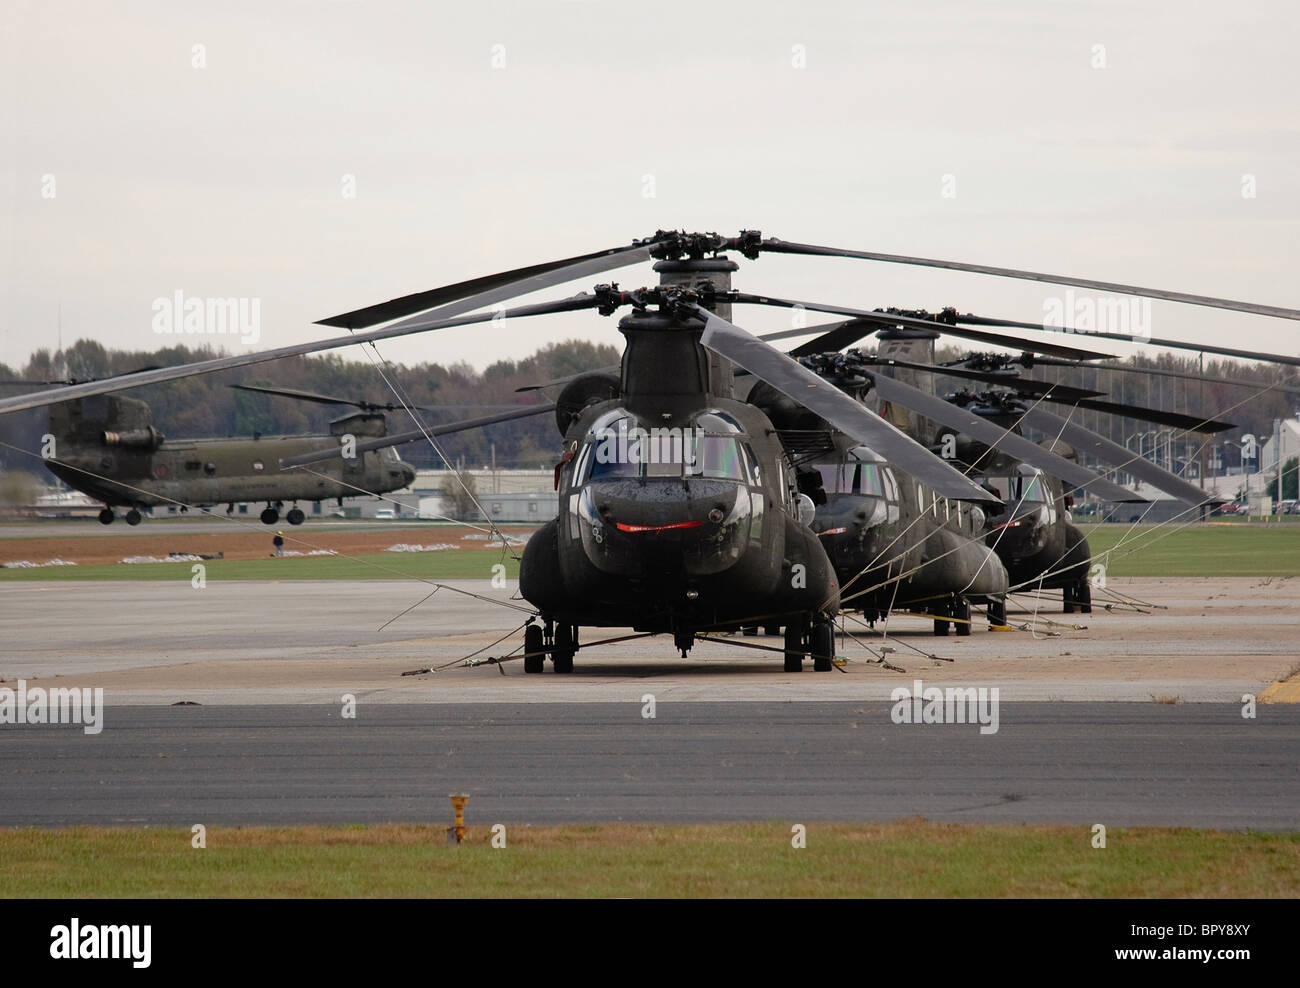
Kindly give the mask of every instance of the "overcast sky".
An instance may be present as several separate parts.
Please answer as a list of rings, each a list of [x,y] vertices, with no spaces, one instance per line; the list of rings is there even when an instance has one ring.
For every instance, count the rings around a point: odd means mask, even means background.
[[[239,353],[239,338],[167,338],[154,332],[155,298],[242,297],[261,300],[258,349],[335,335],[312,320],[381,300],[503,269],[622,244],[665,226],[730,233],[749,227],[790,240],[1010,266],[1300,307],[1300,78],[1295,51],[1300,15],[1291,3],[1004,2],[1000,3],[581,2],[414,3],[338,0],[283,2],[4,3],[0,7],[3,73],[0,361],[21,366],[34,349],[85,337],[130,350],[212,339]],[[768,256],[743,264],[735,285],[753,291],[860,306],[942,307],[1021,319],[1040,319],[1055,287],[855,261]],[[380,345],[389,360],[486,363],[571,336],[620,343],[611,320],[584,314],[435,333]],[[1154,335],[1296,353],[1300,324],[1155,302]],[[743,309],[735,317],[751,330],[786,328],[788,313]],[[607,276],[630,286],[655,282],[647,265]],[[555,298],[592,285],[582,282],[547,294]]]

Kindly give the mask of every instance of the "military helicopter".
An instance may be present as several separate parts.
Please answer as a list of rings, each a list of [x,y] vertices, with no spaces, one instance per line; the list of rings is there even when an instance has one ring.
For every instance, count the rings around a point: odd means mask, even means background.
[[[761,381],[750,392],[748,400],[770,416],[796,467],[798,488],[816,505],[812,527],[829,555],[842,585],[841,607],[860,611],[870,624],[882,619],[889,610],[919,607],[934,615],[935,635],[946,635],[953,625],[960,636],[971,634],[971,601],[987,604],[990,624],[1004,625],[1008,574],[998,557],[981,542],[986,510],[997,507],[950,500],[896,467],[869,447],[858,445],[814,414]],[[866,378],[848,378],[826,372],[825,362],[803,356],[801,362],[858,400],[868,384]]]
[[[520,590],[538,610],[544,626],[531,625],[525,635],[526,669],[540,672],[539,653],[549,652],[556,671],[571,671],[581,625],[617,625],[670,634],[684,653],[700,633],[778,618],[787,628],[786,669],[798,668],[811,650],[817,670],[830,668],[831,618],[841,605],[838,579],[821,543],[805,526],[816,515],[766,414],[732,396],[734,363],[950,500],[984,504],[999,500],[863,405],[729,321],[731,304],[780,305],[857,316],[863,311],[731,292],[728,278],[736,266],[719,255],[734,250],[752,259],[764,252],[853,257],[1071,284],[1293,318],[1299,311],[1047,275],[949,262],[789,243],[744,230],[738,237],[660,231],[630,245],[535,265],[411,295],[323,320],[322,324],[365,330],[321,341],[162,369],[0,402],[2,412],[301,354],[486,321],[595,309],[607,315],[626,305],[634,310],[619,323],[627,340],[617,396],[587,405],[569,427],[558,479],[562,516],[536,534],[524,549]],[[653,258],[661,275],[661,286],[629,292],[610,284],[569,298],[489,312],[480,311],[515,296]],[[1028,462],[1040,461],[1070,482],[1101,487],[1108,482],[1028,441],[958,409],[959,427]],[[668,458],[623,453],[612,475],[596,469],[612,436],[653,436],[652,429],[669,430]],[[877,375],[873,386],[885,401],[919,400],[918,413],[952,424],[953,406]],[[683,431],[680,456],[673,451],[671,430],[688,430],[703,457],[687,457]]]
[[[329,435],[255,436],[250,438],[168,439],[154,426],[147,403],[112,393],[51,404],[49,431],[53,441],[44,465],[60,480],[106,504],[97,517],[105,525],[114,522],[117,508],[127,507],[124,517],[129,526],[139,525],[143,508],[179,504],[183,510],[226,503],[230,514],[236,502],[266,502],[259,519],[266,525],[276,524],[286,503],[290,505],[284,519],[291,525],[301,525],[307,516],[297,503],[386,493],[411,485],[416,471],[391,448],[366,451],[313,472],[281,469],[280,459],[323,449],[338,450],[340,442],[360,442],[387,434],[384,412],[399,407],[288,389],[234,384],[242,390],[276,394],[319,403],[351,405],[359,410],[331,421]],[[438,426],[438,433],[453,432],[518,417],[518,412]]]

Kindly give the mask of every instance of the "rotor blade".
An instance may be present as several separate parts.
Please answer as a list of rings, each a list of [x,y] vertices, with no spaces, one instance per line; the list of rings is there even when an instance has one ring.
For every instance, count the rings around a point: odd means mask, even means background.
[[[1232,429],[1237,426],[1225,422],[1140,406],[1095,399],[1104,392],[1088,390],[990,372],[975,371],[938,365],[924,365],[878,357],[875,363],[884,366],[894,366],[986,382],[1004,386],[1015,392],[1040,398],[1046,401],[1070,405],[1170,426],[1184,430],[1215,433]]]
[[[555,386],[563,385],[590,374],[607,373],[617,373],[621,370],[618,364],[603,368],[580,372],[538,384],[523,386],[515,389],[516,394],[536,391]]]
[[[355,452],[359,455],[365,452],[418,441],[430,437],[455,433],[471,429],[551,412],[557,408],[553,403],[516,409],[508,412],[429,427],[423,430],[413,430],[355,444]],[[342,457],[341,447],[280,459],[279,464],[282,469]]]
[[[1003,374],[908,362],[887,358],[876,358],[870,362],[883,367],[896,367],[1001,385],[1016,391],[1038,397],[1048,394],[1057,400],[1073,403],[1105,394],[1094,390],[1075,388],[1032,379],[1020,378]]]
[[[650,256],[650,243],[642,243],[609,249],[507,271],[405,296],[320,320],[318,324],[346,328],[365,328],[456,302],[456,311],[441,312],[441,316],[448,317],[570,281],[648,260]]]
[[[1300,395],[1300,379],[1291,379],[1289,383],[1270,384],[1266,382],[1250,381],[1242,379],[1213,377],[1203,375],[1186,373],[1164,369],[1114,365],[1100,365],[1091,369],[1113,372],[1159,376],[1215,384],[1223,384],[1254,389],[1259,391],[1276,390],[1286,393]],[[1035,363],[1047,366],[1080,367],[1081,365],[1072,362],[1043,358],[1036,358]]]
[[[984,265],[874,252],[858,251],[788,242],[773,238],[761,242],[761,249],[768,252],[854,258],[968,272],[1008,278],[1072,286],[1099,291],[1133,295],[1288,319],[1300,319],[1300,310],[1295,309],[1143,287]]]
[[[341,404],[362,407],[363,403],[347,399],[340,398],[294,389],[265,387],[256,385],[232,384],[228,387],[240,390],[283,396],[295,399],[326,404]]]
[[[1124,448],[1099,435],[1039,408],[1033,408],[1025,414],[1025,421],[1036,429],[1051,436],[1059,436],[1079,453],[1085,453],[1135,476],[1191,506],[1223,502],[1223,498],[1207,497],[1206,492]]]
[[[790,357],[801,357],[816,353],[838,352],[876,331],[876,326],[872,323],[854,318],[818,326],[798,328],[759,335],[755,338],[765,342],[770,342],[817,333],[816,337],[787,352]]]
[[[1086,399],[1076,402],[1079,407],[1169,426],[1192,432],[1217,433],[1237,428],[1234,424],[1211,419],[1203,419],[1195,416],[1126,404],[1092,399]],[[1061,400],[1050,398],[1046,400]]]
[[[393,327],[255,353],[216,358],[197,363],[164,368],[0,400],[0,414],[54,404],[60,402],[244,366],[282,358],[327,350],[424,331],[485,322],[498,318],[511,318],[565,312],[593,308],[601,304],[595,296],[584,294],[560,301],[522,306],[500,313],[479,313],[436,321],[414,328]]]
[[[886,375],[872,375],[876,392],[883,399],[895,402],[919,414],[963,433],[1062,479],[1073,487],[1084,488],[1104,500],[1122,502],[1146,500],[1134,493],[1101,477],[1092,471],[1050,452],[1022,436],[1004,429],[977,414],[930,395]]]
[[[893,465],[933,488],[944,497],[965,501],[992,502],[996,499],[941,459],[840,390],[774,348],[708,310],[695,306],[695,311],[707,322],[701,341],[703,345],[737,364],[824,419],[834,427],[885,456]]]
[[[88,383],[102,378],[74,379],[67,379],[33,381],[16,379],[10,380],[0,380],[0,385],[32,385],[37,386],[70,385],[81,383]],[[124,373],[135,373],[157,369],[157,365],[148,365]]]
[[[404,406],[392,403],[377,403],[347,399],[287,388],[274,388],[255,385],[231,384],[230,388],[248,391],[264,393],[325,404],[338,404],[349,405],[365,410],[397,411],[406,408],[423,411],[434,411],[430,407],[411,404]]]
[[[789,351],[788,355],[793,358],[819,353],[829,353],[838,352],[859,341],[865,336],[875,333],[877,328],[868,321],[855,319],[851,319],[844,322],[825,327],[826,331],[817,337]]]
[[[1089,330],[1081,331],[1068,327],[1056,327],[1042,324],[1010,321],[967,315],[957,316],[959,322],[996,327],[1001,326],[1042,330],[1047,332],[1066,333],[1197,352],[1211,353],[1245,359],[1300,366],[1300,357],[1253,351],[1146,336]]]
[[[781,299],[747,293],[735,293],[729,296],[729,300],[736,303],[755,304],[792,308],[799,307],[810,310],[850,316],[882,325],[921,329],[1035,353],[1043,353],[1080,360],[1112,359],[1113,355],[1050,343],[1042,343],[1000,334],[990,334],[955,326],[936,320],[926,320],[895,314]]]

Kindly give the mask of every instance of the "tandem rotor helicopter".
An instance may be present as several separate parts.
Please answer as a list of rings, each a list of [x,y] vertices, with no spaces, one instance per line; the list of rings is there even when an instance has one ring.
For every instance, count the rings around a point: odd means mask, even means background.
[[[1034,444],[1007,422],[1005,407],[990,417],[927,393],[895,376],[904,363],[806,366],[731,322],[734,304],[798,307],[850,317],[822,334],[822,348],[835,353],[873,330],[923,330],[1010,346],[1023,342],[962,323],[752,295],[731,289],[732,251],[752,260],[765,253],[848,257],[1055,283],[1297,320],[1298,310],[980,265],[791,243],[744,230],[736,237],[661,231],[633,244],[495,274],[369,306],[319,321],[351,332],[331,339],[146,371],[0,401],[0,413],[104,395],[122,389],[417,333],[498,320],[591,310],[607,316],[627,308],[617,327],[627,340],[618,377],[589,373],[568,381],[554,407],[565,446],[555,474],[559,516],[535,532],[521,554],[520,593],[538,612],[524,633],[524,670],[541,673],[548,655],[556,672],[572,672],[582,627],[628,627],[645,634],[670,634],[684,656],[701,634],[761,627],[784,627],[785,670],[798,671],[810,655],[817,671],[832,669],[835,619],[844,607],[875,616],[907,599],[945,601],[936,622],[969,628],[969,601],[987,602],[990,620],[1003,618],[1010,569],[997,551],[1043,475],[1106,500],[1143,500],[1083,466],[1064,443],[1096,456],[1098,438],[1063,419],[1055,441]],[[660,284],[630,291],[608,283],[572,297],[500,310],[511,298],[653,259]],[[990,480],[1012,461],[991,463],[992,450],[1028,468],[1020,491],[1000,491]],[[357,442],[354,455],[416,439],[418,432]],[[342,455],[334,448],[284,457],[283,469]],[[966,447],[960,456],[936,455],[933,446],[961,448],[930,429],[936,424]],[[1299,364],[1297,359],[1234,350],[1234,355]],[[1023,394],[1057,386],[1005,380]],[[1040,343],[1024,346],[1027,357],[1053,350]],[[743,398],[737,383],[746,376],[756,382]],[[861,400],[869,394],[882,405],[874,412]],[[1050,496],[1064,506],[1064,486]],[[920,363],[926,374],[947,371]]]
[[[265,502],[259,521],[269,526],[277,523],[286,504],[285,521],[294,526],[304,523],[307,515],[297,504],[380,494],[410,486],[416,473],[389,445],[366,450],[356,457],[333,458],[313,472],[282,469],[280,460],[322,450],[337,451],[342,444],[387,436],[385,413],[402,407],[290,389],[238,384],[234,388],[323,404],[352,405],[358,410],[330,421],[328,435],[256,435],[246,438],[169,439],[155,427],[147,403],[111,393],[57,402],[50,407],[51,455],[42,458],[47,469],[62,481],[105,504],[97,519],[106,526],[118,518],[115,508],[126,508],[123,518],[132,527],[143,521],[142,508],[181,504],[183,510],[226,504],[230,514],[236,502]],[[535,407],[430,427],[431,435],[449,434],[536,414]],[[424,412],[430,409],[417,405],[407,407]],[[14,381],[7,384],[54,383]]]

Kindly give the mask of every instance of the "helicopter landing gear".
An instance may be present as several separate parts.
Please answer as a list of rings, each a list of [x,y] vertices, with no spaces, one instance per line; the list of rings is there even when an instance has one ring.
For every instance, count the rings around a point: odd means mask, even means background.
[[[681,658],[686,658],[695,641],[694,632],[689,630],[684,631],[680,629],[674,632],[674,644],[681,654]]]
[[[952,609],[953,605],[952,601],[943,601],[935,608],[935,612],[944,617],[935,617],[933,631],[934,636],[943,637],[948,636],[951,624],[946,617],[952,615]]]
[[[955,626],[956,635],[960,637],[970,636],[972,629],[970,620],[971,616],[970,602],[963,598],[958,598],[952,603],[950,612],[954,618],[959,619]]]
[[[545,646],[543,629],[538,625],[534,624],[528,626],[525,630],[525,641],[524,645],[525,653],[524,663],[525,673],[530,674],[539,674],[543,672],[545,659]]]
[[[111,508],[106,507],[99,512],[97,517],[101,524],[108,525],[114,521],[115,515]]]
[[[1006,627],[1006,603],[1005,599],[996,599],[989,602],[987,606],[987,616],[989,624],[996,627]]]
[[[813,625],[809,642],[814,664],[814,672],[828,672],[832,670],[833,664],[835,642],[834,625],[828,621],[819,621]]]
[[[297,507],[293,507],[286,515],[286,519],[290,525],[301,525],[305,520],[305,513]]]
[[[131,509],[126,513],[125,518],[126,523],[131,526],[135,526],[139,525],[142,519],[141,513],[135,509]]]
[[[551,656],[554,672],[561,674],[572,674],[574,657],[577,649],[577,630],[576,626],[561,623],[555,630],[553,647],[551,651]]]
[[[778,636],[781,632],[781,627],[778,625],[766,625],[764,628],[764,634],[768,636]]]
[[[785,648],[784,671],[789,673],[802,671],[802,663],[807,651],[805,637],[805,627],[807,623],[806,619],[795,619],[785,630]]]
[[[1084,614],[1091,613],[1091,586],[1089,580],[1085,577],[1073,584],[1066,586],[1063,590],[1063,613],[1074,613],[1077,606],[1079,612]]]
[[[269,526],[275,524],[279,518],[279,512],[273,507],[269,506],[261,512],[260,517],[262,523]]]

